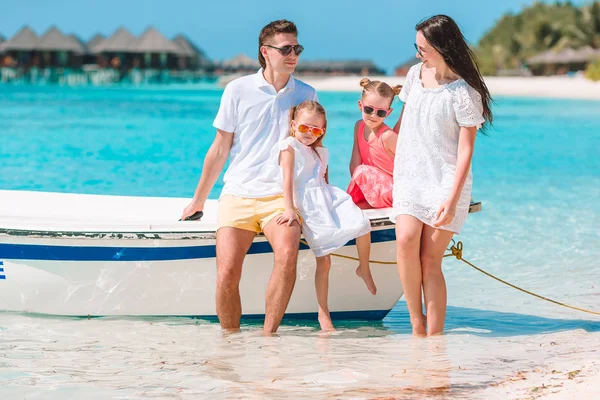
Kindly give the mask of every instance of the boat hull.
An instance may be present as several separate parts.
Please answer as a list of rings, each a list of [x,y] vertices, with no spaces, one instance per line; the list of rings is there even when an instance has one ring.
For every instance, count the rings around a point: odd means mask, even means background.
[[[148,224],[143,227],[105,221],[83,227],[70,222],[65,226],[65,217],[58,210],[50,221],[42,221],[35,225],[8,226],[13,219],[5,218],[5,225],[0,227],[0,310],[8,311],[70,316],[190,316],[216,318],[215,294],[216,284],[215,232],[209,221],[202,226],[191,223],[178,223],[169,229],[158,222],[155,226]],[[333,255],[330,276],[329,306],[334,318],[375,320],[383,318],[401,297],[402,291],[395,265],[373,263],[371,267],[378,290],[377,296],[371,295],[362,280],[355,275],[357,261]],[[240,289],[243,317],[259,317],[265,314],[265,293],[273,268],[273,252],[263,235],[258,235],[244,260]],[[315,257],[306,245],[300,244],[295,287],[286,313],[286,317],[311,318],[316,317],[317,305],[314,285]],[[371,259],[392,262],[395,258],[395,237],[394,226],[375,217],[373,223]],[[334,253],[344,256],[357,257],[356,246],[351,242]],[[143,209],[182,203],[182,199],[154,200],[155,204],[146,204]],[[54,194],[66,202],[77,201],[76,195]],[[106,202],[110,196],[91,196],[94,202]],[[111,214],[127,216],[127,210],[119,209]],[[21,195],[12,194],[14,207]],[[138,205],[152,200],[139,198]]]

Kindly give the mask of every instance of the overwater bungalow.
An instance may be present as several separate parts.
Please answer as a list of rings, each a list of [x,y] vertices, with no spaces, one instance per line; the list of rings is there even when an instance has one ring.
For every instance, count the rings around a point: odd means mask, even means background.
[[[83,65],[90,65],[97,64],[97,60],[98,56],[96,52],[95,53],[95,48],[106,39],[104,35],[100,34],[95,34],[91,39],[84,43],[86,51],[86,55],[85,53],[84,58]]]
[[[206,55],[203,50],[199,48],[188,38],[184,34],[179,34],[172,39],[172,42],[179,48],[178,67],[182,70],[196,70],[200,69],[205,70],[212,70],[214,66],[210,59]]]
[[[32,29],[27,26],[25,26],[14,36],[0,44],[0,54],[2,54],[2,66],[9,67],[18,67],[16,66],[29,67],[39,65],[39,56],[35,49],[39,41],[39,37]]]
[[[41,59],[39,64],[40,68],[80,68],[83,62],[83,56],[86,52],[86,48],[78,39],[64,35],[57,27],[51,27],[39,40],[34,49],[40,53]]]
[[[219,64],[215,72],[219,75],[225,73],[238,73],[242,74],[249,73],[253,73],[257,71],[260,67],[258,60],[249,56],[245,54],[240,54],[230,59],[226,60]]]
[[[97,55],[97,65],[102,68],[107,67],[111,67],[117,69],[122,69],[131,68],[133,59],[132,55],[129,50],[136,39],[125,27],[120,27],[113,35],[106,39],[101,41],[97,45],[90,49],[92,53]]]
[[[132,42],[128,49],[128,53],[133,54],[133,68],[152,69],[177,69],[178,57],[181,52],[180,48],[174,43],[169,40],[165,37],[157,30],[152,27],[150,27],[139,37]]]

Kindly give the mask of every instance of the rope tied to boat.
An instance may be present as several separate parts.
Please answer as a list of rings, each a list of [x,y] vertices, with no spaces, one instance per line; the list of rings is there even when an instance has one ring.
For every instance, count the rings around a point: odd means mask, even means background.
[[[463,245],[461,241],[457,243],[452,239],[453,244],[450,248],[451,253],[443,256],[444,258],[449,257],[456,257],[456,259],[461,261],[478,271],[493,279],[517,290],[535,297],[539,299],[547,301],[554,304],[575,310],[591,314],[600,316],[600,312],[590,310],[574,306],[548,298],[522,288],[495,276],[492,274],[478,267],[466,260],[462,258]]]
[[[527,290],[501,279],[490,273],[476,266],[463,258],[463,245],[462,241],[456,242],[452,238],[452,245],[447,250],[451,252],[444,255],[443,258],[454,257],[458,260],[468,265],[474,269],[495,280],[517,290],[535,297],[539,299],[547,301],[554,304],[582,312],[600,316],[600,312],[590,310],[570,305],[548,298]],[[335,257],[357,261],[360,260],[356,257],[348,256],[343,254],[331,253],[330,255]],[[396,262],[389,261],[369,260],[370,263],[384,265],[396,265]],[[303,238],[300,242],[308,246],[308,244]]]

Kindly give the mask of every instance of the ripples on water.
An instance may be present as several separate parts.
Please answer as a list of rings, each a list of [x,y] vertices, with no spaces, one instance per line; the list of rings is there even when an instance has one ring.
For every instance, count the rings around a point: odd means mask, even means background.
[[[445,336],[424,340],[411,338],[405,303],[401,300],[382,323],[338,323],[339,332],[325,335],[306,322],[286,322],[277,337],[261,337],[259,324],[244,324],[241,333],[224,336],[214,322],[181,318],[170,319],[102,318],[89,320],[0,313],[0,398],[137,398],[144,397],[203,398],[387,398],[486,398],[486,390],[520,371],[579,369],[587,361],[600,359],[600,318],[536,300],[496,282],[455,260],[443,262],[448,284],[449,302]],[[465,244],[464,257],[496,275],[542,295],[600,311],[600,158],[600,102],[499,98],[495,107],[496,126],[489,137],[478,137],[474,162],[474,197],[484,203],[484,212],[471,216],[459,238]],[[196,186],[203,158],[213,136],[211,125],[219,100],[219,91],[47,88],[6,86],[0,89],[0,165],[0,188],[155,196],[190,196]],[[330,175],[333,183],[344,188],[352,143],[351,128],[357,117],[356,94],[321,93],[320,97],[328,112],[330,131],[325,143],[332,149]],[[397,106],[388,123],[393,124],[401,107]],[[218,195],[219,183],[211,195]]]
[[[427,339],[415,339],[406,333],[396,333],[393,323],[341,325],[339,331],[329,334],[318,331],[315,326],[296,325],[287,321],[276,337],[263,337],[259,325],[244,325],[240,333],[223,335],[217,324],[185,318],[139,319],[96,318],[92,319],[54,318],[5,314],[0,315],[2,330],[0,378],[3,382],[0,392],[8,396],[34,395],[39,398],[84,396],[88,398],[186,397],[243,398],[371,398],[379,396],[393,396],[403,398],[441,397],[462,398],[476,397],[485,388],[503,381],[516,370],[527,371],[545,367],[555,357],[577,361],[581,351],[579,341],[586,341],[587,351],[600,350],[600,322],[563,321],[571,332],[556,332],[560,327],[548,329],[549,324],[561,322],[534,317],[529,327],[520,327],[520,335],[495,336],[493,331],[504,323],[519,326],[525,316],[515,314],[497,315],[502,321],[489,325],[455,323],[455,314],[477,315],[477,310],[449,308],[449,331],[443,336]]]

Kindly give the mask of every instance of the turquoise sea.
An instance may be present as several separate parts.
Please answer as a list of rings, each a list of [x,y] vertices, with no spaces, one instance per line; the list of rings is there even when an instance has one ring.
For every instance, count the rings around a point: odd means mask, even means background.
[[[0,398],[47,398],[81,396],[88,398],[202,397],[219,398],[390,398],[496,398],[487,391],[520,371],[542,369],[591,371],[600,364],[600,317],[547,303],[503,285],[454,259],[443,263],[448,284],[449,304],[445,336],[426,340],[411,338],[406,305],[402,299],[381,323],[342,323],[337,333],[323,336],[312,323],[286,322],[277,337],[263,338],[256,324],[243,325],[242,333],[224,337],[215,323],[184,319],[103,318],[92,321],[0,313]],[[600,312],[600,101],[497,97],[494,104],[495,124],[487,135],[478,135],[473,163],[474,198],[483,203],[483,212],[470,216],[459,239],[464,243],[464,258],[495,275],[535,293],[584,308]],[[0,86],[0,189],[150,196],[191,197],[201,173],[203,157],[214,137],[212,122],[218,108],[221,89],[208,87],[77,88],[52,86]],[[347,183],[353,124],[360,116],[356,105],[358,93],[320,92],[319,96],[328,113],[328,135],[324,143],[331,151],[330,180],[344,189]],[[387,124],[394,125],[402,105],[398,102]],[[219,182],[210,195],[217,198],[221,186]]]

